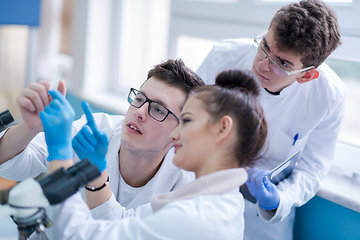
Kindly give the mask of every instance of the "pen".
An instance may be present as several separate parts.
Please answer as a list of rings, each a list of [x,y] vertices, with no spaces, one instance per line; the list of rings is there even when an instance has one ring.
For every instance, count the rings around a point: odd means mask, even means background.
[[[298,135],[300,135],[298,133],[294,136],[294,140],[292,145],[294,145],[298,139]]]

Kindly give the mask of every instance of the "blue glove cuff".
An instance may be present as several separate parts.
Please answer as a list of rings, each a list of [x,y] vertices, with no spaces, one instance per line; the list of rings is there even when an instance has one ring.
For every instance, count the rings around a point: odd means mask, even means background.
[[[267,210],[273,210],[278,208],[279,204],[279,201],[276,206],[264,206],[259,203],[259,206],[264,209]]]
[[[60,148],[48,148],[49,155],[47,159],[47,161],[58,160],[65,160],[72,159],[74,155],[73,151],[71,147],[70,145],[70,147]]]
[[[107,167],[107,160],[105,157],[105,159],[101,161],[98,163],[96,163],[96,165],[98,168],[101,174]]]

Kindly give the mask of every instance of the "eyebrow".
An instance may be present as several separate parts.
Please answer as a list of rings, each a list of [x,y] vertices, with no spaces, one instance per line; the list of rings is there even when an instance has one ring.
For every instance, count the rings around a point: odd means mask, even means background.
[[[164,102],[159,99],[152,99],[147,96],[147,93],[146,95],[143,91],[137,90],[140,92],[148,98],[153,101],[160,104],[165,107],[168,108],[168,107]]]
[[[290,65],[293,66],[295,65],[292,63],[292,62],[285,59],[280,58],[280,57],[275,55],[275,57],[279,59],[280,61],[285,62]],[[271,52],[270,48],[267,43],[266,39],[263,37],[264,45],[265,48],[269,49],[270,53]]]
[[[183,112],[180,116],[181,118],[185,116],[183,115],[188,115],[186,114],[193,115],[189,112],[185,112],[184,114]]]

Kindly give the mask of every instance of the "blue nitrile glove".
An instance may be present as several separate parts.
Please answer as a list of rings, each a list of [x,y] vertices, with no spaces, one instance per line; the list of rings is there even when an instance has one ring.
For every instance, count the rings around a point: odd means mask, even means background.
[[[260,207],[266,210],[272,210],[278,208],[280,200],[277,188],[268,178],[267,175],[271,172],[267,170],[265,171],[257,168],[249,169],[247,170],[249,178],[246,183],[250,193],[256,198],[258,202]]]
[[[57,90],[53,91],[49,91],[49,93],[53,98],[50,104],[46,106],[44,110],[40,112],[40,118],[42,122],[49,154],[47,159],[48,161],[55,160],[65,160],[73,158],[73,152],[71,143],[71,139],[72,123],[74,119],[75,114],[73,109],[70,104],[61,93]]]
[[[82,160],[88,158],[92,163],[98,167],[100,172],[102,172],[107,168],[106,160],[106,156],[108,149],[109,141],[107,136],[105,132],[97,127],[93,117],[91,108],[87,102],[82,102],[82,107],[86,116],[87,120],[87,124],[82,128],[72,140],[72,144],[73,148],[78,156]]]

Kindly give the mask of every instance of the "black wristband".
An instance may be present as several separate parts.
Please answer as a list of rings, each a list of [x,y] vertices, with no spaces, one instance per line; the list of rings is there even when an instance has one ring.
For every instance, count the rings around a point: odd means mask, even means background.
[[[109,177],[107,177],[107,181],[101,186],[97,188],[93,187],[89,188],[85,186],[85,189],[89,191],[94,191],[92,192],[98,191],[102,189],[108,185],[109,181]]]

